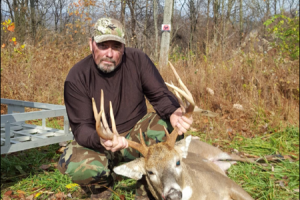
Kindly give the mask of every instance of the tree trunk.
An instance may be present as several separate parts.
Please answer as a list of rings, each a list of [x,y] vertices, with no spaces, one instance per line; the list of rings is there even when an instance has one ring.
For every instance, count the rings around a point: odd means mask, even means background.
[[[12,6],[11,6],[9,1],[7,0],[6,1],[7,5],[8,5],[10,16],[12,20],[12,22],[14,22],[14,18]],[[1,16],[2,18],[2,15]],[[2,23],[2,20],[1,21]]]
[[[62,0],[58,1],[60,2],[59,7],[59,11],[60,25],[60,33],[64,32],[63,31],[64,26],[63,19],[62,20],[63,16],[62,17],[63,13],[63,10],[62,12],[63,8],[63,4]]]
[[[31,37],[33,41],[33,44],[35,44],[36,28],[36,24],[35,17],[36,19],[35,12],[35,0],[30,0],[30,9],[31,25]]]
[[[196,29],[196,10],[194,0],[190,0],[189,2],[190,14],[190,32],[189,49],[191,51],[193,51],[193,47],[194,41],[193,36],[194,38],[194,33]]]
[[[239,38],[240,44],[241,44],[243,36],[243,7],[242,3],[243,5],[243,0],[239,0],[240,5],[238,6],[240,7],[239,14],[239,30],[240,28],[239,34]]]
[[[166,67],[168,63],[168,58],[170,43],[170,32],[164,31],[162,34],[161,43],[160,56],[159,63],[160,69],[162,69]],[[163,24],[171,24],[172,10],[173,0],[165,0],[164,15]]]
[[[157,62],[158,58],[158,32],[157,19],[158,11],[158,7],[157,3],[158,4],[157,0],[153,0],[153,17],[154,21],[155,35],[155,58]]]
[[[213,3],[214,20],[213,31],[213,46],[214,44],[213,48],[215,49],[218,45],[217,40],[217,30],[218,26],[219,14],[219,6],[220,8],[219,0],[214,0]]]
[[[131,46],[135,48],[137,47],[137,39],[135,30],[136,28],[135,10],[135,6],[136,0],[132,0],[130,1],[128,0],[126,1],[128,6],[130,10],[131,18],[131,34],[132,32],[131,41]]]
[[[121,0],[121,13],[120,20],[124,27],[125,29],[125,14],[126,4],[126,0]]]
[[[143,45],[142,48],[144,52],[146,51],[146,47],[147,35],[147,29],[148,23],[147,25],[148,19],[148,9],[149,3],[148,5],[148,0],[146,0],[146,7],[145,16],[144,23],[143,38],[144,38],[142,44]]]
[[[207,29],[206,33],[207,31],[206,36],[207,36],[206,39],[206,56],[210,55],[209,54],[209,20],[210,22],[209,14],[210,8],[209,10],[210,4],[210,0],[208,0],[207,7],[207,23],[206,27]]]
[[[19,1],[17,0],[13,0],[13,8],[15,16],[15,32],[17,36],[17,40],[19,43],[23,43],[25,39],[26,31],[26,21],[25,17],[26,13],[26,9],[28,5],[28,0],[23,0]]]

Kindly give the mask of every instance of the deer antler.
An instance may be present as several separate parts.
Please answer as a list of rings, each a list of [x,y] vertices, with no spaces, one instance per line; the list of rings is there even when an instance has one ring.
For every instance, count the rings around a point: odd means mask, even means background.
[[[117,139],[117,137],[120,137],[117,131],[111,101],[110,104],[110,115],[112,126],[112,132],[109,127],[105,116],[104,107],[104,97],[103,90],[101,90],[100,110],[99,114],[95,103],[94,97],[93,99],[92,97],[92,102],[94,115],[96,122],[96,130],[99,137],[105,140],[113,140]],[[145,143],[143,137],[141,129],[140,131],[140,136],[141,144],[133,141],[129,140],[126,139],[128,143],[128,146],[138,151],[139,151],[145,158],[148,152],[148,148]],[[116,137],[114,137],[115,134]]]
[[[189,104],[186,108],[182,100],[179,100],[181,107],[183,107],[186,109],[182,111],[186,113],[183,115],[189,118],[190,118],[194,110],[195,104],[192,94],[190,92],[184,84],[177,73],[173,65],[169,62],[171,68],[179,84],[183,90],[180,89],[172,84],[166,83],[169,87],[173,88],[178,99],[180,99],[179,93],[180,94],[189,102]],[[165,130],[167,138],[166,144],[167,142],[170,146],[174,146],[178,135],[178,129],[176,126],[170,135],[168,135],[166,130]]]
[[[104,97],[103,90],[101,90],[100,112],[99,114],[93,97],[92,100],[94,116],[96,121],[96,130],[99,137],[105,140],[113,140],[117,138],[115,137],[120,137],[117,131],[112,108],[111,101],[110,104],[110,115],[112,126],[112,131],[109,129],[104,110]],[[192,95],[180,78],[172,64],[169,62],[172,70],[176,77],[178,82],[182,89],[182,90],[172,84],[165,83],[175,90],[175,94],[179,100],[180,104],[185,112],[184,116],[190,118],[194,110],[195,104]],[[128,143],[128,146],[138,151],[146,158],[148,152],[148,148],[145,143],[143,137],[141,129],[140,131],[140,137],[141,143],[139,143],[126,139]],[[171,134],[165,129],[167,139],[166,144],[167,142],[170,146],[174,146],[176,139],[178,135],[178,129],[176,126]],[[179,93],[189,102],[189,105],[186,107],[180,99]]]

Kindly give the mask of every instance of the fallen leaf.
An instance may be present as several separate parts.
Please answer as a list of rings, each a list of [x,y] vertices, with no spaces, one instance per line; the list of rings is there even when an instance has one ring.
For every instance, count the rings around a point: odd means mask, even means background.
[[[65,197],[64,192],[60,192],[56,194],[55,193],[55,197],[59,200],[63,200]]]
[[[4,196],[11,196],[13,192],[14,191],[8,191],[4,193]]]
[[[15,168],[23,175],[27,174],[25,173],[20,165],[15,165]]]
[[[246,132],[248,129],[246,127],[242,127],[242,131]]]
[[[234,103],[233,108],[239,110],[244,110],[243,106],[239,104],[235,104]]]
[[[23,193],[19,193],[21,194],[18,194],[18,198],[22,199],[20,200],[25,200],[25,195]]]
[[[71,183],[71,184],[66,185],[66,188],[70,189],[76,187],[80,186],[79,185],[75,183]]]
[[[39,196],[43,193],[39,192],[35,194],[34,197],[35,198],[39,197]]]
[[[61,149],[56,150],[56,154],[61,154],[65,151],[63,150],[67,147],[62,146],[64,147],[59,148]]]
[[[2,47],[2,48],[6,48],[4,47],[6,46],[3,42]],[[1,111],[2,111],[2,110],[1,109]]]
[[[123,195],[121,195],[119,196],[121,200],[125,200],[125,196]]]
[[[12,199],[8,196],[3,196],[3,200],[10,200]]]
[[[44,164],[40,166],[40,169],[44,170],[48,170],[46,169],[50,168],[50,165],[46,165]]]
[[[22,194],[27,194],[25,192],[21,190],[17,190],[17,193]]]

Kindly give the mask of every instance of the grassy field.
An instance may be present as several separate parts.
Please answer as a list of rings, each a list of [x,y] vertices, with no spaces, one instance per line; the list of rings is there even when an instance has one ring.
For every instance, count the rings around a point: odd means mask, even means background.
[[[235,151],[243,156],[250,157],[263,158],[267,155],[279,155],[276,161],[272,162],[262,159],[264,162],[259,164],[239,163],[231,167],[228,172],[228,176],[240,185],[255,199],[298,199],[299,193],[299,128],[295,127],[288,127],[283,131],[278,132],[275,130],[270,131],[264,135],[252,138],[248,138],[241,136],[236,136],[230,140],[208,138],[207,134],[199,132],[190,132],[190,134],[199,136],[202,140],[217,146],[227,152]],[[59,152],[60,146],[56,144],[1,156],[1,199],[20,199],[26,197],[30,199],[66,198],[85,199],[89,199],[76,184],[72,184],[71,179],[67,176],[62,175],[56,168],[60,154]],[[124,178],[115,184],[114,189],[114,199],[134,199],[135,180]],[[55,122],[51,125],[57,127],[58,122]]]

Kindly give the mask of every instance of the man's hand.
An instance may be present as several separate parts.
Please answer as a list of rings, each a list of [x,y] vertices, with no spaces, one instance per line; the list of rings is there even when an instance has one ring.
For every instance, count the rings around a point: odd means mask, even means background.
[[[174,111],[174,112],[170,117],[170,121],[173,128],[178,127],[179,131],[178,134],[181,135],[184,133],[188,132],[187,131],[190,127],[193,122],[193,120],[192,116],[189,118],[183,116],[182,110],[183,109],[179,108],[178,109]]]
[[[114,135],[113,138],[113,140],[104,140],[100,138],[100,141],[102,145],[106,150],[111,150],[109,151],[115,152],[128,147],[128,143],[126,139],[124,138],[126,137]]]

